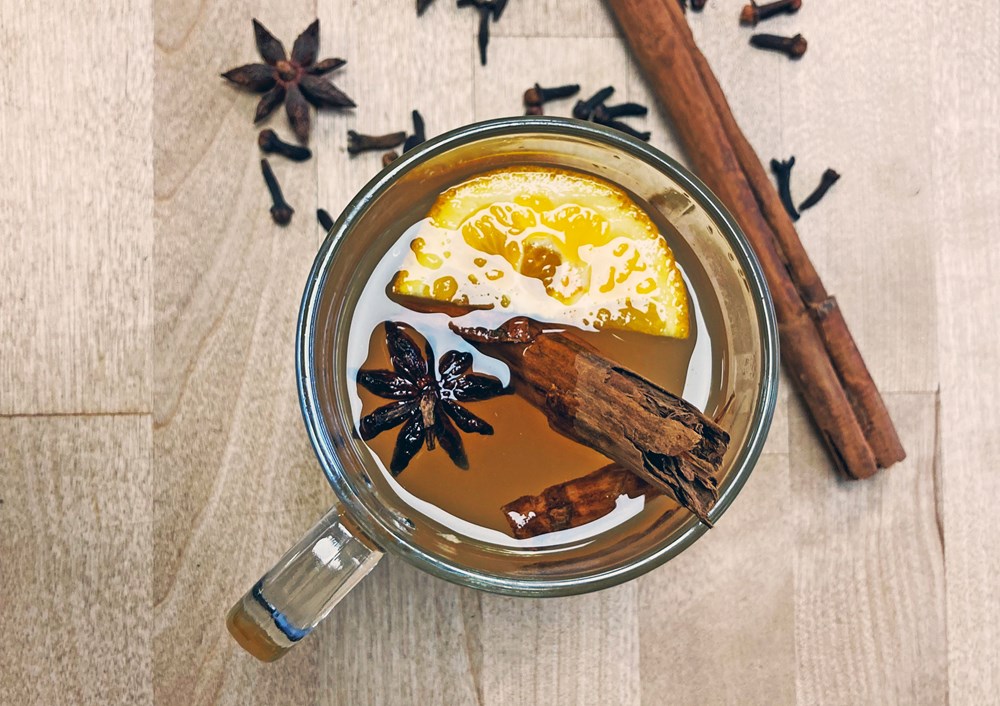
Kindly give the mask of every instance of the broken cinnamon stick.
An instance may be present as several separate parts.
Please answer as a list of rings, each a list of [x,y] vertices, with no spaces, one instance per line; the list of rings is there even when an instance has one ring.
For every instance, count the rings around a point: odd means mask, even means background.
[[[864,478],[903,457],[903,451],[880,397],[846,328],[822,286],[790,222],[759,161],[737,125],[713,74],[695,45],[682,13],[670,0],[608,0],[623,33],[675,127],[697,173],[730,209],[758,255],[775,304],[783,358],[839,468],[853,478]],[[822,323],[814,309],[825,306],[829,311],[829,324]]]
[[[711,527],[709,514],[718,497],[719,469],[730,440],[726,432],[687,402],[605,358],[574,335],[557,330],[546,331],[541,324],[520,316],[495,329],[451,327],[457,334],[510,366],[516,392],[545,414],[552,429],[598,451],[663,492],[669,494]]]
[[[503,506],[502,511],[510,526],[515,538],[523,539],[583,525],[609,514],[615,509],[617,500],[622,495],[632,498],[643,496],[649,497],[661,494],[660,490],[625,468],[617,464],[610,464],[585,476],[548,487],[538,495],[525,495]]]

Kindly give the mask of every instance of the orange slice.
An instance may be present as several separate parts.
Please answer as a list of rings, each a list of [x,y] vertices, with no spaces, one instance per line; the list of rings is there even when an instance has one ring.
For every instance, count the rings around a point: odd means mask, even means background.
[[[545,167],[512,167],[479,175],[441,194],[413,241],[392,286],[397,295],[433,299],[454,304],[502,308],[543,321],[596,329],[607,327],[680,338],[688,336],[688,299],[684,283],[671,250],[648,215],[622,190],[593,176]]]

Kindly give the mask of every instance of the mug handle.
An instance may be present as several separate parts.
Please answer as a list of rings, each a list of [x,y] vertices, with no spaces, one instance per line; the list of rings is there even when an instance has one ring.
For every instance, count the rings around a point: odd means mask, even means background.
[[[369,573],[383,556],[383,552],[357,530],[349,529],[340,508],[335,506],[265,574],[252,587],[229,611],[226,622],[230,633],[245,650],[262,661],[270,662],[279,658],[312,630],[355,585]]]

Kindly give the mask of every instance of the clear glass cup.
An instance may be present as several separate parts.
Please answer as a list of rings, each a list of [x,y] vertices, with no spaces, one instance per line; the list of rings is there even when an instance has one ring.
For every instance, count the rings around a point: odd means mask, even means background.
[[[516,164],[544,164],[593,174],[627,189],[658,211],[693,251],[708,274],[725,316],[728,376],[734,401],[725,415],[731,441],[722,472],[718,501],[709,516],[714,523],[721,517],[745,483],[759,455],[770,425],[777,393],[778,338],[771,300],[756,258],[733,218],[700,181],[660,151],[614,130],[589,123],[550,117],[514,117],[473,124],[437,137],[400,157],[368,183],[343,212],[321,247],[306,285],[300,312],[296,351],[299,394],[306,427],[321,466],[340,501],[231,610],[226,623],[241,646],[262,660],[274,660],[309,633],[388,550],[435,576],[466,586],[502,594],[540,597],[576,594],[612,586],[643,574],[680,553],[708,529],[687,511],[664,514],[572,544],[541,549],[491,544],[458,534],[416,511],[396,494],[356,432],[347,392],[352,384],[345,361],[346,341],[355,304],[374,265],[414,219],[414,207],[473,174]]]

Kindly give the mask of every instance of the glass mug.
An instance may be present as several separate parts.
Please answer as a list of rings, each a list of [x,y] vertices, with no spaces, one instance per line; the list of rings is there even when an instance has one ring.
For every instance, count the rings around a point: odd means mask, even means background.
[[[539,597],[577,594],[616,585],[648,571],[680,553],[708,529],[689,512],[669,513],[563,546],[546,546],[544,550],[491,543],[460,534],[421,514],[399,497],[357,434],[349,402],[346,342],[355,305],[373,268],[406,227],[427,213],[413,210],[465,178],[504,166],[540,164],[594,174],[635,194],[660,213],[692,249],[706,271],[724,314],[729,379],[734,402],[726,413],[731,442],[722,467],[718,501],[709,515],[713,523],[724,513],[746,481],[763,447],[776,401],[778,342],[772,303],[757,260],[733,218],[704,185],[673,160],[642,142],[595,124],[550,117],[514,117],[470,125],[439,136],[404,154],[367,184],[342,213],[320,249],[306,285],[299,318],[296,349],[299,396],[306,426],[319,461],[340,501],[231,609],[226,623],[239,644],[260,660],[273,661],[308,634],[388,550],[433,575],[462,585],[502,594]]]

